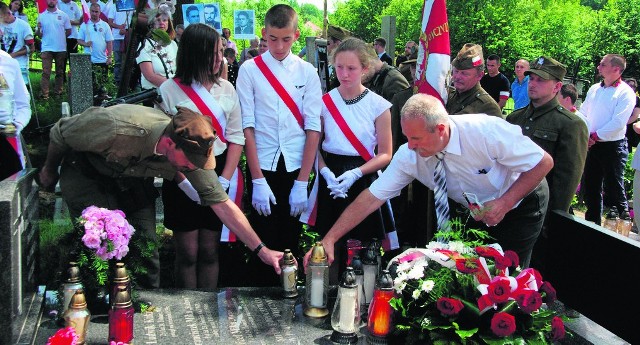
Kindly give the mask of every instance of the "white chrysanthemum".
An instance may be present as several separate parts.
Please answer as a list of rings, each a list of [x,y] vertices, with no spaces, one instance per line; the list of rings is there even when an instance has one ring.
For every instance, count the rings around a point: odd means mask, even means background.
[[[413,291],[412,295],[413,299],[418,299],[420,297],[421,291],[422,290],[417,289]]]
[[[407,274],[407,278],[410,279],[421,279],[424,275],[424,267],[420,265],[415,265]]]
[[[460,253],[464,253],[468,252],[468,248],[464,245],[464,243],[457,241],[452,241],[450,242],[449,243],[449,250],[451,250]]]
[[[398,265],[397,270],[398,274],[401,272],[405,272],[409,270],[411,268],[411,264],[408,262],[403,262]]]
[[[422,282],[421,286],[421,290],[426,292],[429,293],[434,287],[435,286],[435,282],[432,280],[426,280]]]
[[[421,321],[421,326],[424,328],[428,327],[431,323],[430,319],[426,317]]]
[[[434,241],[433,241],[426,245],[427,250],[428,249],[435,250],[442,249],[446,249],[446,244],[440,242]]]
[[[394,288],[397,293],[401,293],[405,288],[406,286],[406,281],[403,280],[397,281],[394,280]]]

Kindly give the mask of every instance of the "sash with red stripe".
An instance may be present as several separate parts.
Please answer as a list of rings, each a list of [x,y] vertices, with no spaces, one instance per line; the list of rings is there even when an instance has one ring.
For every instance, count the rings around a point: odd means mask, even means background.
[[[262,56],[260,55],[253,59],[260,70],[266,78],[267,80],[290,110],[300,126],[304,131],[304,120],[300,111],[297,105],[290,95],[284,87],[271,71],[263,60]]]
[[[322,97],[324,103],[334,120],[345,136],[352,145],[364,160],[367,161],[371,160],[373,156],[365,147],[353,132],[338,109],[333,100],[329,92]],[[397,235],[394,222],[392,231],[386,233],[386,238],[382,240],[382,244],[385,250],[397,249],[399,246]],[[388,207],[388,211],[393,219],[393,215],[389,201],[387,200],[385,204],[381,207]]]
[[[211,118],[212,124],[217,133],[218,137],[223,143],[227,143],[226,139],[224,136],[224,131],[219,121],[213,113],[209,107],[195,91],[191,86],[187,86],[181,83],[179,78],[173,78],[173,80],[176,84],[189,98],[193,102],[200,112],[203,115],[207,116]]]

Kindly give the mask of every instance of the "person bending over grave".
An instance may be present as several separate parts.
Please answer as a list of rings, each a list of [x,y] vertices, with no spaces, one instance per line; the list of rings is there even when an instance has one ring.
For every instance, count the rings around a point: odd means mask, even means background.
[[[274,267],[276,273],[280,274],[279,261],[284,253],[268,249],[251,227],[241,210],[232,202],[224,191],[214,170],[216,163],[213,153],[213,144],[218,139],[208,118],[181,106],[172,118],[161,111],[143,106],[123,104],[105,108],[93,107],[78,115],[60,119],[51,129],[47,158],[39,174],[41,186],[46,189],[51,189],[59,179],[63,198],[67,204],[72,219],[76,219],[86,207],[93,205],[110,209],[120,209],[125,213],[128,220],[136,230],[136,235],[155,236],[155,198],[159,195],[153,184],[154,177],[173,179],[178,172],[182,173],[195,189],[202,205],[209,205],[222,222],[265,263]],[[146,275],[136,278],[142,288],[159,288],[159,259],[157,251],[143,264],[148,270]]]

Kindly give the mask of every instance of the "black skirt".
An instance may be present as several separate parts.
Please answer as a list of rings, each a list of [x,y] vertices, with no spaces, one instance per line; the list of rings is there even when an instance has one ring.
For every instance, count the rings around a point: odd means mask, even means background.
[[[318,196],[318,208],[316,222],[316,230],[322,237],[326,234],[349,204],[355,200],[361,192],[369,187],[377,178],[377,173],[374,173],[365,175],[356,181],[347,192],[348,197],[333,199],[328,188],[326,182],[322,176],[318,174],[320,178]],[[383,206],[372,213],[346,235],[344,239],[357,239],[367,243],[374,238],[381,240],[385,238],[385,233],[393,230],[393,220],[388,208]],[[366,162],[361,156],[346,156],[327,153],[322,153],[327,166],[337,177],[349,170],[362,166]]]
[[[202,229],[208,229],[214,231],[221,231],[223,223],[208,205],[202,206],[193,201],[179,188],[174,180],[170,180],[164,179],[162,189],[162,197],[164,209],[164,226],[169,229],[176,232],[187,232]],[[226,163],[226,156],[227,150],[216,157],[216,174],[220,175]]]

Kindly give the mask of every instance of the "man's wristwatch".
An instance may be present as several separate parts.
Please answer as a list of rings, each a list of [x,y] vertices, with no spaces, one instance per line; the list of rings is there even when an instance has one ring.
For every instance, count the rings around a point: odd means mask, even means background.
[[[262,248],[266,246],[264,242],[261,242],[253,251],[254,254],[257,255],[258,255]]]

